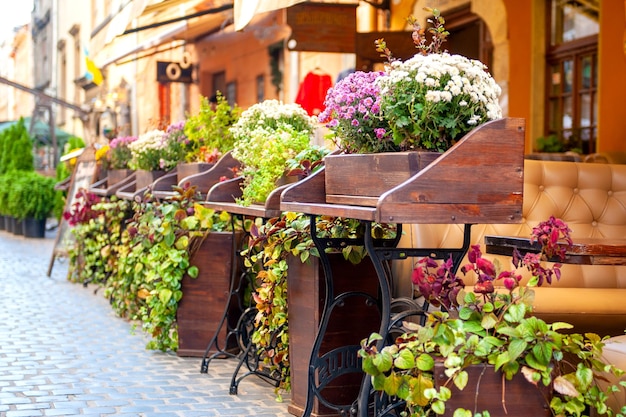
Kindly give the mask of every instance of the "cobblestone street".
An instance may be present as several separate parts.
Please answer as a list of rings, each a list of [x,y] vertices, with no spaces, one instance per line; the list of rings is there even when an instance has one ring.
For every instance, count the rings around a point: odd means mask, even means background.
[[[272,386],[253,376],[244,379],[239,386],[239,395],[229,395],[230,380],[237,362],[233,359],[211,361],[208,374],[200,374],[200,358],[182,358],[172,354],[149,351],[144,348],[147,339],[127,321],[116,317],[101,292],[66,281],[67,259],[56,259],[50,278],[46,275],[55,238],[53,231],[44,239],[26,239],[0,230],[0,417],[99,415],[155,416],[287,416],[287,397],[283,403],[276,402]]]

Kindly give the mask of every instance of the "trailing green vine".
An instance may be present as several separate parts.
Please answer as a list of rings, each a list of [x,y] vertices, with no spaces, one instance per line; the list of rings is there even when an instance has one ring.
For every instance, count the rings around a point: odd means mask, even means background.
[[[69,224],[73,226],[72,232],[75,240],[74,245],[69,248],[69,265],[68,280],[86,285],[93,284],[100,286],[105,286],[109,278],[115,273],[120,256],[119,252],[124,223],[130,216],[130,203],[125,200],[120,200],[115,197],[108,199],[101,199],[82,190],[75,204],[66,215]]]
[[[134,203],[134,214],[122,236],[118,254],[120,258],[116,275],[108,281],[105,294],[109,297],[112,307],[118,315],[134,320],[140,320],[144,331],[151,335],[152,339],[146,344],[148,349],[163,350],[178,350],[178,335],[176,321],[176,314],[179,302],[183,296],[181,281],[186,274],[193,278],[198,277],[199,269],[189,262],[210,231],[221,231],[228,230],[230,226],[230,215],[224,212],[218,213],[199,204],[195,199],[195,187],[176,188],[176,196],[165,202],[156,201],[147,193],[143,201]]]

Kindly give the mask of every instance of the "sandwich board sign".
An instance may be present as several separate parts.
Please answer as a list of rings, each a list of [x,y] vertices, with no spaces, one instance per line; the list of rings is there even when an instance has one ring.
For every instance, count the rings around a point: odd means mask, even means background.
[[[77,199],[77,195],[81,189],[88,189],[97,177],[97,164],[95,158],[95,150],[90,147],[86,149],[78,156],[76,164],[67,187],[67,194],[64,212],[69,211]],[[71,232],[71,227],[65,219],[61,216],[52,255],[48,269],[47,275],[50,276],[52,271],[56,257],[67,257],[74,238]]]

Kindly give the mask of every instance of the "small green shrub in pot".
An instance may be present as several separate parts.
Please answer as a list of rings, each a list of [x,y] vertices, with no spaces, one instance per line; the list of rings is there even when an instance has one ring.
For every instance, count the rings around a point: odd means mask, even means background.
[[[184,130],[187,140],[185,147],[186,154],[184,158],[186,162],[197,162],[214,163],[223,154],[233,149],[235,138],[230,128],[239,118],[241,114],[241,109],[235,105],[231,107],[228,102],[221,93],[217,93],[217,103],[214,107],[206,97],[201,97],[201,105],[198,113],[188,117],[185,123]]]
[[[55,179],[51,177],[47,177],[35,172],[14,171],[9,177],[11,178],[10,190],[8,194],[8,206],[10,214],[17,219],[21,219],[30,218],[40,220],[46,219],[52,212],[55,206],[58,191],[54,189],[56,183]]]

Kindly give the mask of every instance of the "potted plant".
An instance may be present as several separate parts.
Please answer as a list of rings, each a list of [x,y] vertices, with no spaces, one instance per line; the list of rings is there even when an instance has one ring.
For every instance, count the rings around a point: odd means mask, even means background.
[[[107,173],[107,182],[109,187],[118,183],[130,175],[132,170],[129,165],[132,155],[132,154],[128,145],[138,139],[134,136],[129,136],[125,137],[117,137],[111,140],[108,147],[102,147],[107,151],[102,159],[102,167]]]
[[[231,106],[220,92],[216,96],[216,103],[212,103],[206,97],[202,97],[199,112],[187,118],[184,127],[184,133],[186,137],[184,161],[179,164],[179,183],[183,178],[210,168],[221,156],[232,149],[234,145],[234,138],[229,128],[237,121],[241,113],[241,109],[237,105]]]
[[[15,218],[18,223],[14,231],[18,234],[23,234],[27,237],[45,237],[45,224],[48,217],[51,214],[56,202],[57,192],[54,188],[56,182],[54,178],[44,176],[35,172],[23,172],[15,171],[20,173],[14,176],[13,174],[7,197],[9,213]]]
[[[413,39],[418,51],[415,56],[405,61],[395,60],[383,39],[376,42],[377,49],[388,61],[384,71],[371,73],[355,72],[337,83],[327,94],[324,112],[318,117],[330,130],[330,138],[342,153],[327,157],[326,172],[327,203],[355,204],[351,199],[341,197],[355,195],[374,198],[368,205],[373,205],[381,194],[408,179],[449,149],[469,132],[479,126],[502,117],[498,101],[501,89],[489,74],[485,65],[460,55],[451,55],[441,49],[449,33],[444,28],[444,20],[436,9],[428,9],[433,13],[432,26],[428,31],[433,38],[428,43],[421,26],[411,17],[408,22],[414,26]],[[363,171],[370,171],[370,176],[360,176]],[[350,174],[351,181],[345,181]]]
[[[164,130],[154,129],[141,135],[135,140],[127,145],[131,153],[131,159],[128,164],[132,169],[136,170],[136,182],[135,186],[136,190],[144,188],[151,184],[157,179],[176,166],[177,161],[168,160],[168,136]]]
[[[404,333],[386,341],[377,333],[363,341],[360,353],[363,370],[371,377],[373,389],[387,396],[381,403],[407,415],[416,416],[445,414],[457,417],[508,413],[508,415],[536,415],[549,407],[553,415],[587,415],[589,406],[599,413],[611,415],[626,411],[608,410],[605,403],[609,394],[622,388],[613,384],[602,390],[595,382],[606,379],[602,374],[623,375],[622,371],[602,360],[603,337],[593,334],[570,333],[572,326],[566,323],[547,323],[532,315],[533,287],[560,279],[560,263],[549,267],[542,264],[542,260],[565,256],[565,250],[558,242],[571,243],[570,230],[561,220],[551,218],[533,229],[532,238],[541,244],[542,252],[538,254],[529,253],[523,256],[517,252],[512,256],[514,265],[528,268],[533,278],[524,284],[517,270],[508,271],[482,257],[479,245],[472,246],[468,257],[470,264],[461,267],[462,273],[476,273],[478,278],[472,290],[465,288],[463,279],[457,276],[451,260],[438,264],[428,257],[417,261],[412,278],[420,293],[434,307],[440,307],[442,311],[421,312],[426,321],[421,325],[406,320],[403,324]],[[515,387],[530,389],[519,402],[507,400],[507,395]],[[536,407],[529,411],[527,405]]]
[[[9,227],[8,222],[9,224],[8,215],[9,214],[8,207],[8,193],[10,184],[9,179],[7,175],[0,174],[0,230],[7,230]]]
[[[242,205],[249,205],[253,203],[264,203],[268,196],[277,186],[277,181],[284,177],[287,167],[286,162],[310,146],[310,142],[315,129],[315,122],[302,107],[296,104],[285,104],[277,100],[266,100],[252,106],[243,112],[241,116],[231,129],[235,142],[232,154],[242,165],[241,174],[243,178],[242,195],[237,202]]]

